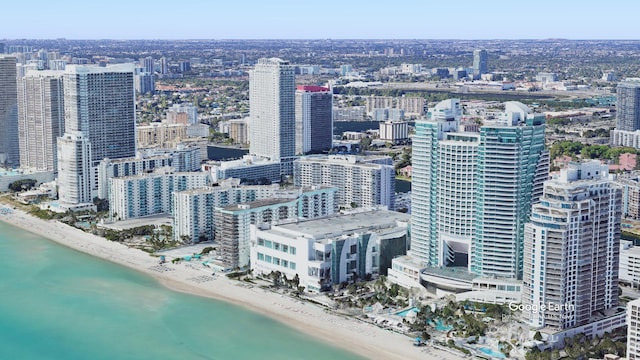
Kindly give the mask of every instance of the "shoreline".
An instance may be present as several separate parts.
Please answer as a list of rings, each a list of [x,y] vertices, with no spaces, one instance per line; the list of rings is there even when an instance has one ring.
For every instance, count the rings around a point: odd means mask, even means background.
[[[158,264],[158,259],[141,250],[132,248],[83,231],[54,220],[49,221],[40,219],[14,208],[10,214],[0,214],[1,221],[38,235],[64,246],[129,268],[152,277],[162,285],[171,290],[226,302],[266,316],[323,342],[369,359],[406,359],[425,358],[425,348],[429,350],[431,357],[436,349],[431,347],[414,347],[410,337],[377,327],[377,326],[333,313],[317,305],[273,292],[235,280],[229,279],[223,275],[211,276],[210,270],[197,268],[189,264]],[[437,358],[442,359],[458,359],[453,354],[438,350]]]

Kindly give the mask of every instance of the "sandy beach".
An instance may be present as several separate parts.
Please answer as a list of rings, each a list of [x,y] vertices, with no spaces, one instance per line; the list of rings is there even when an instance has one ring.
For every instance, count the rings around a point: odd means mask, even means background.
[[[125,266],[153,277],[172,290],[226,301],[263,314],[294,328],[333,345],[350,351],[370,359],[460,359],[456,355],[429,347],[413,347],[411,338],[379,328],[373,325],[331,313],[319,306],[301,301],[219,275],[211,276],[210,270],[183,263],[159,265],[158,259],[145,252],[90,234],[56,221],[46,221],[27,214],[19,210],[13,210],[10,214],[0,214],[0,220],[47,238],[70,248]]]

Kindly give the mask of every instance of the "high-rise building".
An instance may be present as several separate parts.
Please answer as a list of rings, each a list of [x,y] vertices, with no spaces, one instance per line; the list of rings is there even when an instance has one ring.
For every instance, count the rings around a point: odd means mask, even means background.
[[[481,50],[477,49],[479,50],[474,50],[473,55],[473,64],[474,78],[480,78],[481,75],[488,72],[487,59],[488,61],[488,55],[486,50]]]
[[[617,93],[616,115],[617,119],[616,130],[631,131],[640,130],[640,78],[634,78],[632,79],[627,79],[619,83],[616,89]]]
[[[140,65],[143,67],[144,71],[143,70],[144,73],[153,74],[154,72],[154,61],[152,57],[146,57],[144,58],[143,58]]]
[[[168,61],[166,57],[161,57],[160,60],[160,74],[163,75],[167,75],[169,71],[168,68]]]
[[[42,171],[50,171],[57,172],[57,146],[56,139],[64,133],[64,107],[63,96],[62,71],[30,71],[18,81],[18,92],[19,114],[18,132],[20,156],[20,163],[22,167],[27,167]]]
[[[97,195],[98,187],[98,163],[105,158],[116,159],[136,156],[136,148],[134,74],[133,64],[122,64],[105,67],[91,66],[68,66],[63,77],[64,87],[65,132],[75,136],[64,136],[65,140],[58,145],[59,165],[62,156],[61,148],[66,154],[82,154],[82,159],[64,159],[70,162],[89,161],[89,164],[74,168],[59,166],[60,179],[75,176],[90,180],[92,195]],[[90,144],[91,152],[67,149],[61,147],[69,146],[78,150],[81,146],[72,142],[81,140]],[[62,175],[62,171],[90,169],[90,174]],[[75,185],[60,180],[59,184],[61,193],[75,193],[69,189],[61,189]],[[92,196],[81,199],[91,201]]]
[[[412,241],[411,248],[416,258],[420,260],[426,265],[437,266],[441,263],[439,253],[440,248],[435,230],[431,231],[431,225],[436,225],[433,217],[437,209],[437,149],[435,155],[433,150],[437,148],[438,142],[444,139],[444,134],[448,132],[455,132],[462,117],[462,109],[458,99],[450,99],[438,103],[434,108],[430,108],[426,119],[416,121],[415,128],[415,135],[412,141],[412,194],[411,205],[412,217],[411,221]]]
[[[188,61],[179,61],[178,64],[178,71],[182,73],[191,71],[191,63]]]
[[[11,56],[0,56],[0,165],[8,166],[10,167],[19,165],[18,126],[17,78],[16,58]]]
[[[87,66],[70,66],[65,70],[64,81],[65,130],[80,131],[88,136],[92,149],[92,161],[96,163],[105,158],[115,159],[135,156],[136,149],[135,112],[135,100],[133,74],[133,64],[121,64],[107,67]]]
[[[276,58],[260,58],[250,74],[250,111],[251,123],[249,128],[250,134],[250,154],[259,156],[283,163],[283,175],[288,175],[292,173],[292,167],[291,163],[295,155],[295,80],[294,67],[286,61]]]
[[[155,94],[155,75],[152,73],[140,72],[136,71],[134,78],[134,87],[137,94]]]
[[[331,149],[333,133],[332,104],[333,95],[329,88],[317,86],[298,86],[296,90],[295,109],[296,143],[296,154],[320,153]]]
[[[60,202],[67,204],[85,204],[92,202],[92,179],[91,156],[91,145],[88,138],[82,132],[66,130],[62,137],[57,139],[58,169],[58,194]]]
[[[524,320],[534,327],[544,327],[556,330],[562,330],[587,324],[618,305],[618,284],[621,208],[621,190],[609,179],[608,166],[594,160],[586,163],[570,163],[568,168],[562,170],[558,177],[544,183],[544,193],[539,203],[533,205],[530,222],[525,225],[524,271],[522,306],[533,311],[523,311]]]
[[[487,121],[480,129],[480,145],[478,151],[478,191],[476,198],[477,205],[475,218],[477,222],[471,249],[471,271],[482,276],[493,276],[521,279],[524,235],[524,224],[529,218],[531,211],[531,204],[536,203],[542,194],[543,184],[549,175],[549,154],[545,147],[545,115],[531,113],[529,108],[519,102],[506,102],[504,115],[496,121]]]
[[[428,111],[426,119],[416,121],[416,133],[413,139],[412,222],[412,254],[427,266],[440,267],[452,266],[465,268],[476,275],[510,278],[521,278],[524,223],[528,220],[531,205],[541,194],[542,184],[548,173],[548,154],[544,149],[544,116],[534,115],[525,105],[515,102],[505,103],[505,112],[494,121],[485,121],[479,132],[458,131],[462,113],[459,100],[451,99],[439,103]]]

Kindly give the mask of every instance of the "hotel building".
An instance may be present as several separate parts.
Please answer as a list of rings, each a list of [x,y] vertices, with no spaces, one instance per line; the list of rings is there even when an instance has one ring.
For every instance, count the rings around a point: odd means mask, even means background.
[[[414,257],[429,267],[453,267],[465,270],[475,276],[510,278],[522,278],[522,251],[524,236],[524,225],[529,217],[531,206],[541,195],[543,181],[547,179],[549,164],[548,154],[544,149],[544,116],[534,115],[523,103],[505,102],[505,112],[492,121],[485,121],[479,132],[458,131],[462,114],[459,99],[450,99],[439,103],[428,111],[426,119],[416,121],[416,133],[413,138],[412,219],[412,252]]]
[[[273,271],[279,271],[289,279],[293,279],[297,274],[300,281],[300,286],[304,286],[306,291],[315,292],[330,289],[335,284],[387,274],[387,269],[391,267],[391,259],[396,256],[406,254],[408,243],[408,225],[410,217],[405,214],[384,210],[376,210],[338,216],[273,226],[256,226],[251,235],[251,267],[256,273],[269,274]]]

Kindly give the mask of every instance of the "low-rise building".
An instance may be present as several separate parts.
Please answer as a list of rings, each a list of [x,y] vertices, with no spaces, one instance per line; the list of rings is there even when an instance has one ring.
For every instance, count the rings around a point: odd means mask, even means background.
[[[269,274],[273,271],[278,271],[290,279],[298,277],[300,281],[299,285],[304,286],[306,291],[315,292],[329,289],[335,284],[386,275],[394,257],[406,254],[408,243],[407,227],[410,216],[385,210],[369,211],[342,215],[281,225],[255,227],[251,239],[251,266],[255,273]]]
[[[9,185],[16,181],[30,179],[36,180],[37,184],[39,184],[53,181],[55,176],[53,171],[37,171],[30,169],[4,169],[0,168],[0,191],[5,192],[9,190]]]
[[[640,288],[640,247],[633,246],[633,241],[629,241],[621,240],[620,245],[619,279],[621,283],[629,285],[635,288]]]
[[[245,155],[242,159],[236,160],[216,162],[208,162],[202,166],[203,171],[209,172],[214,182],[229,178],[235,178],[240,179],[244,182],[249,181],[259,181],[268,183],[281,181],[281,162],[250,155]]]
[[[408,122],[402,121],[388,121],[380,123],[379,128],[380,139],[387,141],[395,142],[408,139],[409,135],[408,126]]]
[[[627,345],[626,358],[629,360],[640,360],[640,299],[635,300],[631,301],[627,304],[626,313],[627,337]]]
[[[610,133],[610,139],[611,145],[615,146],[619,146],[632,147],[640,150],[640,130],[630,131],[613,129]]]

